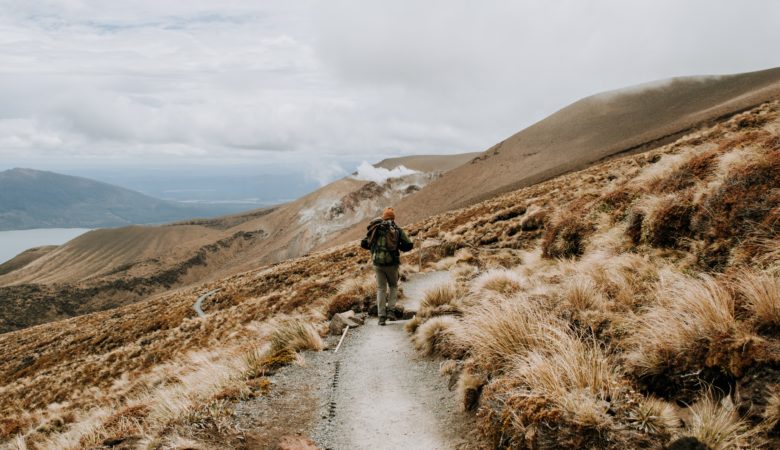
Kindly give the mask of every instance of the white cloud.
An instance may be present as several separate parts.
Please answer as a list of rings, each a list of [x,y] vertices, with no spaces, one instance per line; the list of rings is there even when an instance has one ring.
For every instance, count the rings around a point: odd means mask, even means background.
[[[376,167],[365,161],[364,161],[358,166],[356,174],[352,176],[355,180],[372,181],[378,184],[382,184],[387,180],[393,178],[397,178],[418,173],[418,171],[409,169],[402,165],[392,169],[388,169],[380,167]]]
[[[308,172],[311,164],[322,167],[310,175],[318,180],[331,179],[345,162],[417,153],[451,153],[481,150],[577,99],[600,91],[672,76],[749,71],[780,65],[780,58],[769,43],[780,41],[780,3],[757,0],[741,2],[683,1],[538,1],[394,0],[269,1],[221,0],[107,2],[99,0],[0,0],[0,164],[14,166],[29,160],[61,163],[74,160],[110,164],[130,160],[153,164],[179,164],[196,161],[295,165]]]

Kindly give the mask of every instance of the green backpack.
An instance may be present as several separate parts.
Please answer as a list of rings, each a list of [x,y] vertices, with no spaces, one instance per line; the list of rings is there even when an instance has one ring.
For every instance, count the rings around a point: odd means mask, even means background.
[[[392,221],[388,221],[377,222],[369,231],[368,240],[372,255],[374,264],[382,266],[395,265],[400,264],[399,244],[401,237],[401,232],[397,225]]]

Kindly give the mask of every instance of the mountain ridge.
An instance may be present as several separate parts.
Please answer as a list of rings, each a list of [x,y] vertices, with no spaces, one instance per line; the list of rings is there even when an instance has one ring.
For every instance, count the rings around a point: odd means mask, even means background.
[[[138,224],[161,223],[214,214],[215,210],[199,206],[186,205],[155,198],[126,188],[87,178],[28,168],[14,168],[0,172],[0,231],[5,230],[43,228],[96,228]]]

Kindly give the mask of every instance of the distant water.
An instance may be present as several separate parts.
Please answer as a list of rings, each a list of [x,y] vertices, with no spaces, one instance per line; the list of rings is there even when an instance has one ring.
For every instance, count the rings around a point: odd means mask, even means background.
[[[6,231],[0,231],[0,263],[7,261],[25,250],[46,245],[60,245],[90,230],[83,228],[52,228],[50,229],[16,230]]]

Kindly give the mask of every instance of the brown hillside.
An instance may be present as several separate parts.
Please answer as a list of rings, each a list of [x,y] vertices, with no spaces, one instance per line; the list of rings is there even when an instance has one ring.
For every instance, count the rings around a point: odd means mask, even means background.
[[[41,257],[55,250],[58,246],[51,245],[49,246],[45,246],[28,249],[15,257],[1,264],[0,265],[0,276],[19,269],[26,266]]]
[[[395,202],[424,186],[446,169],[459,165],[468,155],[445,156],[395,159],[394,163],[416,169],[443,167],[436,170],[387,181],[381,185],[348,177],[336,181],[292,202],[275,207],[214,219],[199,219],[162,226],[141,226],[95,230],[77,238],[24,265],[19,264],[0,277],[0,333],[32,325],[129,304],[165,290],[207,280],[213,280],[262,265],[300,256],[356,223],[381,211],[386,201]]]
[[[727,76],[684,77],[599,94],[582,99],[493,146],[470,162],[453,170],[421,191],[394,205],[403,223],[410,223],[438,213],[469,205],[505,192],[531,185],[564,173],[584,168],[595,162],[614,155],[648,150],[674,140],[691,129],[780,96],[780,68]],[[343,241],[357,238],[365,227],[362,223],[345,236]]]

